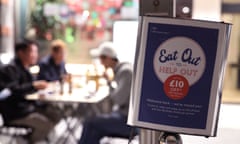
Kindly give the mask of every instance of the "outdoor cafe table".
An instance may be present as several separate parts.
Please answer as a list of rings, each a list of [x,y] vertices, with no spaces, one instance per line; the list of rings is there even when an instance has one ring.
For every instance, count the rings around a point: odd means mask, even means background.
[[[86,87],[78,88],[74,88],[72,91],[72,93],[68,93],[67,91],[62,94],[58,93],[47,92],[43,92],[43,91],[28,95],[26,97],[27,100],[36,101],[40,101],[48,103],[61,103],[64,105],[70,105],[75,103],[79,104],[81,103],[94,104],[98,103],[106,97],[107,97],[109,93],[109,89],[108,86],[100,86],[98,90],[95,92],[89,92],[87,88]],[[67,118],[64,114],[64,110],[63,108],[62,116],[66,122],[68,131],[69,131],[69,135],[73,135],[72,133],[74,128],[71,128],[70,125],[71,122],[69,122],[68,123]],[[97,109],[93,104],[91,108],[94,110],[98,110]],[[64,140],[64,144],[67,142],[68,137]],[[74,112],[72,113],[76,113],[78,112]],[[73,111],[75,110],[73,109],[72,109]]]
[[[84,88],[74,88],[72,92],[72,93],[65,92],[62,94],[58,93],[44,92],[46,93],[38,92],[33,94],[27,95],[26,99],[29,100],[35,100],[53,102],[59,102],[82,103],[97,103],[102,100],[108,95],[109,91],[109,90],[108,86],[102,86],[95,92],[89,92],[87,88],[83,87]]]

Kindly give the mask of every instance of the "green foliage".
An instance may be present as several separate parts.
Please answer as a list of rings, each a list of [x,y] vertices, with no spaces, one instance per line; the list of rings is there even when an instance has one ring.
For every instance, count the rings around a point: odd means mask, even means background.
[[[53,16],[45,16],[44,13],[43,8],[44,10],[44,4],[48,2],[61,2],[58,0],[37,0],[36,2],[36,6],[31,13],[30,18],[30,27],[35,29],[37,33],[37,38],[40,39],[46,39],[46,33],[51,33],[53,38],[55,38],[54,31],[55,26],[58,22],[58,20]]]

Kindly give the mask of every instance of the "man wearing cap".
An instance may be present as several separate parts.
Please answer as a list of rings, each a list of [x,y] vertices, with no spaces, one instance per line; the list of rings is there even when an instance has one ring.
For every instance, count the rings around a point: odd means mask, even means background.
[[[132,70],[132,66],[128,63],[120,63],[117,57],[117,54],[112,43],[110,42],[105,42],[99,46],[97,55],[100,59],[101,63],[107,68],[112,68],[114,73],[114,77],[113,81],[109,80],[107,75],[105,76],[108,82],[110,89],[109,97],[113,104],[112,112],[111,113],[98,116],[86,120],[83,125],[83,129],[81,138],[78,144],[100,144],[100,140],[105,136],[116,137],[129,137],[130,135],[131,127],[126,124],[127,120],[129,104],[130,92],[131,88]],[[114,81],[115,86],[111,85]]]

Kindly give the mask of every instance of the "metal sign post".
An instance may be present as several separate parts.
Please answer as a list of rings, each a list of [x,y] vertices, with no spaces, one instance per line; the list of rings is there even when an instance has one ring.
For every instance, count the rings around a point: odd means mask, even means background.
[[[184,92],[184,84],[187,91],[195,81],[199,81],[198,85],[200,88],[203,82],[198,79],[205,80],[209,77],[214,77],[219,74],[218,72],[223,72],[225,59],[231,27],[231,24],[221,23],[217,23],[189,20],[188,19],[196,18],[192,14],[196,13],[196,4],[191,0],[140,0],[139,23],[139,28],[138,35],[133,79],[135,83],[132,88],[130,111],[130,117],[128,123],[134,126],[143,127],[148,129],[141,129],[140,136],[140,144],[182,144],[182,139],[178,133],[182,133],[195,135],[212,136],[216,136],[217,123],[220,105],[220,100],[221,80],[212,84],[210,79],[207,90],[211,83],[215,89],[211,89],[211,93],[206,93],[206,101],[202,101],[202,96],[189,104],[189,99],[180,102],[179,104],[172,101],[182,96],[196,96],[196,91],[189,92]],[[187,75],[181,73],[182,68],[181,62],[186,63],[185,55],[187,50],[191,50],[191,55],[190,59],[192,59],[192,51],[196,52],[197,57],[204,61],[196,69],[201,71],[195,80],[191,77],[187,79],[183,80]],[[213,69],[211,64],[206,64],[206,55],[204,51],[208,51],[211,45],[207,45],[213,41],[215,44],[214,49],[210,49],[220,56],[212,57],[212,61],[219,61],[220,65],[219,69]],[[174,38],[181,36],[185,38],[193,38],[193,41],[202,41],[199,43],[205,44],[205,48],[199,47],[194,47],[194,43],[181,40],[171,41],[166,45],[162,43],[168,41]],[[186,112],[196,106],[200,108],[207,107],[211,104],[211,107],[201,114],[189,116]],[[172,65],[179,67],[179,71],[170,72],[163,70],[167,66]],[[207,69],[211,69],[217,72],[205,77],[201,75],[205,70],[205,65]],[[182,79],[183,86],[172,85],[176,81]],[[170,99],[156,97],[155,93],[162,95],[168,96]],[[149,87],[149,84],[159,86],[163,86],[163,89],[158,89],[155,87]],[[152,77],[155,72],[160,81],[156,81],[156,79]],[[220,31],[219,35],[210,35],[215,31]],[[165,64],[166,61],[176,61],[177,63]],[[177,52],[182,53],[182,57],[178,58]],[[199,119],[203,119],[198,123],[191,122]],[[191,65],[187,65],[185,68],[189,69]],[[195,37],[195,33],[199,33],[199,36]],[[183,18],[185,19],[176,19],[173,17]],[[152,63],[154,69],[148,64]],[[204,105],[198,105],[199,101]],[[207,34],[209,37],[202,38]],[[184,48],[178,52],[179,48]],[[192,82],[189,86],[187,82]],[[223,76],[224,72],[219,75]],[[174,115],[175,113],[182,116]],[[203,33],[202,29],[206,29]],[[215,37],[214,41],[211,37]],[[222,47],[223,44],[227,47]],[[220,87],[215,87],[216,84]],[[162,18],[164,16],[169,18]],[[178,46],[182,44],[185,46]],[[135,95],[139,97],[134,98]],[[194,107],[187,107],[191,105]],[[204,126],[206,129],[202,130]],[[173,88],[179,88],[177,90]],[[192,31],[194,28],[195,32]],[[171,52],[166,52],[168,50]]]
[[[144,0],[140,0],[139,20],[139,29],[138,34],[137,45],[135,61],[139,60],[138,59],[139,53],[139,47],[141,35],[142,23],[142,16],[161,16],[172,17],[176,17],[176,0],[147,0],[149,1]],[[181,138],[178,134],[172,133],[161,132],[152,130],[142,129],[140,131],[140,144],[182,144],[182,142]],[[135,63],[135,68],[137,67]]]

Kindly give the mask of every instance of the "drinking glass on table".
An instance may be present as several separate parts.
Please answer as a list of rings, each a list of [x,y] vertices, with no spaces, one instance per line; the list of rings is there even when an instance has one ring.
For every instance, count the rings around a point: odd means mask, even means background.
[[[72,75],[68,73],[69,74],[63,74],[61,77],[61,79],[59,83],[60,83],[60,94],[63,94],[67,92],[70,94],[72,93]]]

